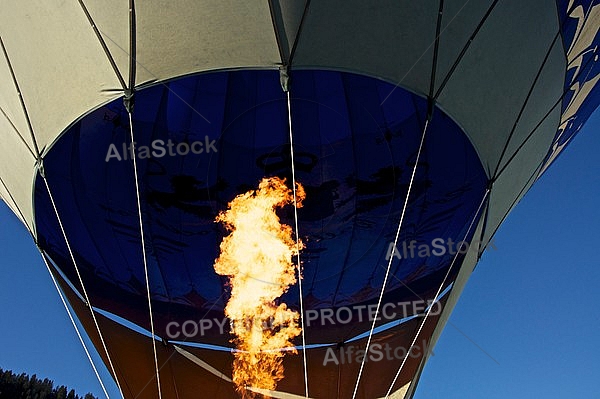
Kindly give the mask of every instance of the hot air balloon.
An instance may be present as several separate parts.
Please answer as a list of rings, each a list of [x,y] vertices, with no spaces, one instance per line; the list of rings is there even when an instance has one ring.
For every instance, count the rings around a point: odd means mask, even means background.
[[[595,0],[376,1],[171,1],[125,2],[82,0],[62,3],[14,2],[4,5],[0,20],[0,140],[0,195],[30,231],[52,275],[107,366],[124,398],[236,398],[241,390],[232,383],[232,364],[237,350],[231,340],[232,322],[223,314],[232,288],[214,268],[226,230],[215,220],[238,195],[254,190],[264,178],[280,178],[293,190],[300,183],[306,195],[302,205],[281,208],[277,214],[303,244],[297,265],[302,277],[277,300],[299,313],[303,332],[292,341],[297,353],[283,357],[284,375],[273,389],[245,386],[242,395],[264,395],[277,398],[411,398],[428,357],[481,254],[508,213],[572,139],[598,104],[600,4]]]

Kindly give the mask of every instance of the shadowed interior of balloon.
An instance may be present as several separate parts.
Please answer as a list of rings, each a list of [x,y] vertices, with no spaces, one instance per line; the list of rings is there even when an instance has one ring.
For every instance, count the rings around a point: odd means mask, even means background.
[[[225,231],[214,219],[234,197],[255,187],[265,177],[291,178],[287,105],[277,70],[219,71],[185,77],[139,90],[133,115],[144,227],[146,234],[150,286],[158,335],[171,340],[168,323],[208,320],[193,336],[177,336],[181,340],[229,346],[229,325],[222,322],[228,294],[224,278],[212,269]],[[386,256],[398,225],[426,118],[427,102],[420,96],[381,80],[342,71],[295,71],[291,76],[291,106],[296,178],[305,187],[306,199],[298,211],[300,236],[306,247],[301,253],[305,311],[349,308],[376,303],[387,266]],[[93,305],[148,329],[148,312],[129,139],[129,121],[120,99],[87,114],[63,134],[45,156],[45,171]],[[424,142],[398,243],[430,246],[435,239],[457,242],[463,239],[482,199],[488,181],[475,150],[461,128],[441,110],[436,108]],[[453,258],[453,253],[420,256],[416,251],[394,261],[383,301],[401,302],[417,298],[432,298]],[[77,289],[81,289],[43,183],[38,177],[35,189],[36,226],[40,245]],[[355,317],[352,323],[315,322],[305,330],[308,343],[339,342],[368,331],[369,321]],[[299,308],[297,286],[292,286],[281,299],[297,312]],[[293,213],[289,209],[279,213],[283,224],[293,225]]]

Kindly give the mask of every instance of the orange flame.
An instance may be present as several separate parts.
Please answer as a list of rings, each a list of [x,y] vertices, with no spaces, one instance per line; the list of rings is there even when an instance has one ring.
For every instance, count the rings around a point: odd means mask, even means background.
[[[290,341],[301,333],[298,323],[299,314],[287,308],[286,303],[276,304],[277,299],[296,283],[295,268],[293,258],[303,246],[301,242],[297,244],[292,237],[292,227],[281,223],[275,209],[294,203],[293,193],[285,184],[285,180],[274,178],[263,178],[258,189],[240,195],[230,202],[228,210],[219,214],[216,220],[223,223],[231,233],[222,240],[221,253],[214,266],[216,273],[229,277],[231,295],[224,312],[231,321],[232,341],[239,349],[234,353],[233,378],[237,390],[243,398],[254,398],[256,394],[246,389],[250,387],[273,390],[284,375],[283,358],[286,352],[297,353]],[[297,207],[306,196],[303,187],[297,184]]]

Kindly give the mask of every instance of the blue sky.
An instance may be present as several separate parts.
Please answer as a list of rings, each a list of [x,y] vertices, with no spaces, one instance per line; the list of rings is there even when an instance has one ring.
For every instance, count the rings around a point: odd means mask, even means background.
[[[597,112],[570,146],[509,216],[495,237],[496,250],[487,252],[475,270],[426,367],[417,391],[415,399],[438,398],[598,398],[600,343],[600,318],[595,307],[600,280],[600,208],[600,113]],[[31,239],[21,224],[5,205],[0,204],[0,300],[0,367],[48,378],[77,390],[80,395],[89,391],[102,398],[102,392],[48,274]],[[116,389],[109,382],[109,391]]]
[[[600,282],[600,156],[600,113],[596,112],[568,148],[534,186],[509,216],[495,237],[496,250],[486,252],[471,277],[435,349],[435,354],[426,366],[415,399],[438,398],[598,398],[598,382],[600,378],[600,318],[596,308]],[[483,351],[470,341],[474,341]]]

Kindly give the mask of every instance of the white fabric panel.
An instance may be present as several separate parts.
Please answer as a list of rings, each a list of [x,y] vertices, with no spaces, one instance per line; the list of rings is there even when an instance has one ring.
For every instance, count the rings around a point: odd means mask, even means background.
[[[27,226],[33,226],[32,194],[33,190],[33,183],[32,179],[35,161],[35,159],[4,117],[0,116],[0,174],[4,183],[14,199],[17,203],[27,221]],[[14,210],[15,206],[8,195],[3,193],[6,203]],[[0,183],[0,189],[5,190]]]
[[[283,53],[283,60],[288,60],[298,33],[305,8],[307,0],[297,0],[293,1],[283,0],[277,0],[272,2],[272,11],[274,24],[279,33],[280,46]]]
[[[541,74],[529,100],[524,109],[523,115],[518,124],[513,136],[508,144],[506,153],[501,161],[500,168],[504,167],[511,157],[532,132],[550,110],[562,96],[564,91],[563,82],[555,77],[564,75],[564,63],[557,61],[564,59],[564,53],[563,46],[560,39],[556,41],[552,51],[550,57]],[[547,124],[537,130],[533,134],[543,134],[554,137],[556,133],[556,128],[559,124],[554,124],[555,119],[549,117],[553,124]],[[549,143],[545,148],[544,154],[550,147]]]
[[[0,16],[0,25],[3,39],[25,101],[40,149],[50,143],[73,121],[92,108],[108,100],[110,95],[101,91],[120,87],[78,2],[73,1],[59,2],[33,1],[13,1],[9,4],[4,4]]]
[[[268,1],[256,0],[249,1],[227,0],[159,0],[136,2],[137,16],[137,62],[137,84],[153,80],[163,80],[178,76],[207,70],[246,67],[276,67],[281,62],[270,12]]]
[[[413,381],[409,381],[409,382],[396,391],[391,393],[387,398],[378,398],[381,399],[404,399],[406,396],[408,390],[412,382]]]
[[[486,242],[490,239],[496,228],[502,221],[504,217],[511,209],[516,198],[519,193],[527,184],[532,175],[537,171],[546,155],[554,137],[560,116],[560,105],[558,105],[551,114],[517,154],[513,160],[494,184],[492,190],[487,226],[483,241]]]
[[[438,55],[436,71],[436,80],[435,91],[437,91],[471,36],[485,15],[493,0],[482,0],[465,2],[464,0],[444,0],[444,7],[443,16],[440,34]]]
[[[84,3],[97,28],[100,32],[107,46],[112,57],[115,61],[122,76],[127,84],[129,80],[129,63],[130,59],[129,48],[129,0],[84,0]],[[85,18],[83,11],[81,11],[81,18]],[[102,65],[111,68],[107,62]],[[97,50],[102,51],[97,44]]]
[[[548,1],[513,1],[499,2],[473,42],[439,99],[440,106],[452,116],[469,136],[489,174],[494,170],[511,129],[533,81],[541,65],[548,48],[558,30],[556,4]],[[544,97],[545,93],[539,89],[530,101],[537,103],[535,109],[530,110],[537,112],[541,109],[549,110],[559,97]],[[552,70],[564,70],[565,63],[564,56],[555,51],[548,61]],[[564,73],[546,81],[549,92],[554,93],[562,87]],[[523,115],[525,121],[536,115]],[[557,131],[554,125],[552,135]]]
[[[11,122],[7,124],[7,130],[0,131],[1,134],[17,134],[9,124],[12,123],[32,151],[34,147],[32,138],[28,127],[23,109],[18,96],[17,89],[14,84],[7,61],[2,53],[0,53],[0,118],[6,122],[7,116]],[[2,140],[0,135],[0,144],[4,144]]]
[[[382,78],[421,94],[427,94],[429,90],[430,76],[437,18],[439,7],[438,1],[407,1],[389,0],[376,2],[359,0],[312,1],[298,41],[297,52],[293,61],[294,66],[301,68],[320,67],[357,72]]]

